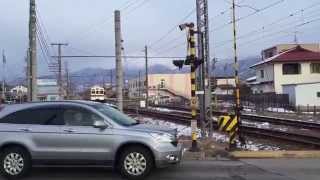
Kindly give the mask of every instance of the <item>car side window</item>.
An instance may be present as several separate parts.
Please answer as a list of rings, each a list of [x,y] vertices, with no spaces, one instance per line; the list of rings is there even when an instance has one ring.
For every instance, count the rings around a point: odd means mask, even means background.
[[[101,121],[99,120],[103,121],[103,118],[102,118],[96,114],[86,109],[71,107],[73,108],[68,108],[64,109],[63,113],[63,117],[65,125],[70,126],[93,126],[94,122],[98,120]]]
[[[63,121],[60,120],[59,115],[59,110],[55,108],[42,108],[38,109],[29,109],[18,111],[14,113],[8,115],[0,120],[0,123],[17,124],[26,124],[45,125],[63,125]]]
[[[30,124],[32,123],[28,120],[30,115],[30,114],[28,110],[21,110],[23,111],[18,111],[10,114],[1,119],[0,123],[17,124]]]

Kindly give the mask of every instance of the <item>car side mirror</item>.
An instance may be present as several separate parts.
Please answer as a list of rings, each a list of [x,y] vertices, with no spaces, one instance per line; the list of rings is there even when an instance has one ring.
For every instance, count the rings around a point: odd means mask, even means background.
[[[94,121],[93,127],[96,128],[102,129],[106,129],[108,126],[106,123],[100,120],[95,120],[97,121]]]

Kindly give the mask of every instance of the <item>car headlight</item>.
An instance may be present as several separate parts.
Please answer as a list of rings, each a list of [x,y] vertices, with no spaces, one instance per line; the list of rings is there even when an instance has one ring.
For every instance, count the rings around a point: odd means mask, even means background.
[[[169,143],[173,142],[174,138],[174,136],[170,134],[166,133],[151,133],[150,135],[153,137],[155,141],[162,143]]]

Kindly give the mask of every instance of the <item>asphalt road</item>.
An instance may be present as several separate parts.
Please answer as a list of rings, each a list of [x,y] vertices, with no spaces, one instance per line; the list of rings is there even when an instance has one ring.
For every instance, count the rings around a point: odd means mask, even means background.
[[[181,165],[164,169],[155,170],[147,180],[222,180],[320,180],[320,159],[294,160],[287,160],[283,159],[277,160],[262,160],[256,159],[254,160],[228,161],[184,161]],[[33,169],[32,174],[25,180],[103,180],[118,180],[122,179],[110,169],[93,167],[72,168],[68,167],[61,168],[52,168],[38,167]]]

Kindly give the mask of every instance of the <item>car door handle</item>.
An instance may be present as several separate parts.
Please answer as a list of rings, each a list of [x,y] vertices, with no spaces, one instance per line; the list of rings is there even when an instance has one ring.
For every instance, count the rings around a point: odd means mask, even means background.
[[[26,132],[30,132],[31,130],[27,128],[21,128],[20,131]]]
[[[71,129],[66,129],[62,130],[65,132],[72,133],[76,131],[72,129]]]

